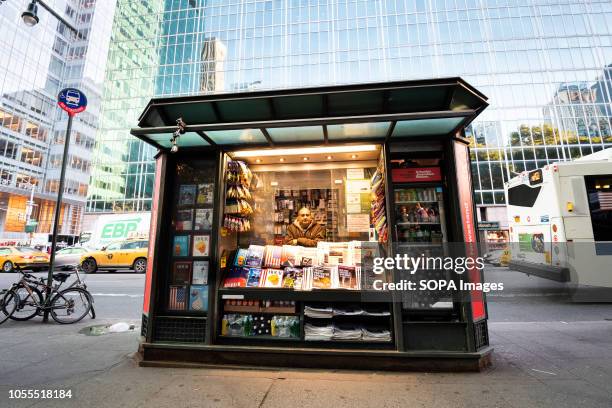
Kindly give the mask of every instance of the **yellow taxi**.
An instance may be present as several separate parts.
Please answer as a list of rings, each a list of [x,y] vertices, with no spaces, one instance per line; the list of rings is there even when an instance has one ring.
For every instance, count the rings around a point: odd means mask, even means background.
[[[28,247],[6,246],[4,247],[0,247],[0,265],[2,269],[2,272],[12,272],[16,265],[17,266],[22,269],[26,269],[35,271],[40,270],[47,269],[49,264],[49,256],[47,253]]]
[[[131,239],[114,242],[103,248],[97,251],[91,251],[82,256],[80,262],[85,273],[94,273],[99,269],[111,270],[124,269],[132,269],[138,273],[145,273],[147,264],[148,240],[144,239]]]

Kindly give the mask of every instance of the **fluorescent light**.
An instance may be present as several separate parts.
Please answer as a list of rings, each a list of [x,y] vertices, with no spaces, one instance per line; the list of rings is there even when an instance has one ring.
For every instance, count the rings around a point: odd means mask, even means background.
[[[235,158],[244,157],[253,157],[257,156],[261,157],[286,155],[284,156],[295,155],[310,155],[319,154],[342,153],[364,152],[377,151],[378,145],[368,144],[369,145],[339,146],[311,147],[301,148],[285,148],[261,150],[250,150],[236,151],[231,153]]]

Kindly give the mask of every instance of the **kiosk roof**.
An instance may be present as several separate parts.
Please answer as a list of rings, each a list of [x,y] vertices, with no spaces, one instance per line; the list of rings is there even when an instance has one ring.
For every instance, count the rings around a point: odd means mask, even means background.
[[[457,131],[466,126],[488,106],[487,97],[462,79],[456,78],[392,82],[234,93],[151,99],[139,119],[138,128],[131,129],[131,134],[162,150],[171,149],[170,135],[177,129],[176,120],[181,117],[186,124],[186,132],[179,139],[180,147],[223,146],[266,147],[295,144],[323,144],[353,141],[383,141],[396,138],[455,135]]]

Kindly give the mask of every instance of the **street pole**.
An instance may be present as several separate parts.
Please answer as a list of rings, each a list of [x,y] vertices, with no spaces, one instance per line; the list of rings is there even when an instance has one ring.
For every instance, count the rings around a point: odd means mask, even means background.
[[[46,300],[51,296],[51,287],[53,283],[53,275],[54,263],[57,240],[59,221],[61,209],[61,205],[64,189],[66,168],[67,164],[72,124],[74,113],[68,113],[68,120],[64,144],[64,149],[61,168],[58,196],[57,196],[52,233],[51,249],[47,282],[47,287],[45,295]],[[43,317],[43,322],[48,322],[49,310],[45,309]]]

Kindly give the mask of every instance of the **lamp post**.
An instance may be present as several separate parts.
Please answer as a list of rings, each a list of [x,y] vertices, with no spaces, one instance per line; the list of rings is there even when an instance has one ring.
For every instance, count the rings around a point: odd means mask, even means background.
[[[23,12],[21,16],[24,22],[27,26],[32,27],[39,23],[38,10],[38,4],[39,4],[57,19],[69,28],[73,32],[78,35],[78,30],[67,21],[50,7],[42,0],[32,0],[28,5],[26,11]]]

